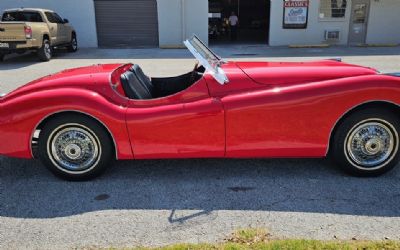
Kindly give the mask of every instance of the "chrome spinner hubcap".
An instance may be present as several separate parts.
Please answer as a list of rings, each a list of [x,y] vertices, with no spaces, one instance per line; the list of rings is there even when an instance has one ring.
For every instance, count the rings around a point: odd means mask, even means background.
[[[398,149],[396,145],[398,139],[394,129],[390,129],[388,125],[383,121],[373,121],[364,123],[355,126],[347,137],[346,154],[352,162],[356,164],[358,168],[370,170],[380,168],[382,164],[386,162],[389,158],[393,156],[393,152]]]
[[[82,151],[80,147],[78,145],[74,144],[70,144],[65,147],[65,154],[68,158],[73,159],[78,159],[81,155]]]
[[[50,137],[48,147],[50,158],[56,166],[64,171],[75,172],[84,172],[89,170],[95,166],[99,160],[101,154],[101,150],[98,138],[92,133],[85,129],[79,127],[71,126],[72,127],[67,127],[60,130],[56,129]]]

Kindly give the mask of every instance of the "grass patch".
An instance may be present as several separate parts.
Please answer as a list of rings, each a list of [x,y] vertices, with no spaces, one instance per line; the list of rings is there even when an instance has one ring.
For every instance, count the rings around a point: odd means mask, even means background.
[[[257,243],[265,243],[270,241],[271,235],[266,229],[258,228],[253,228],[249,229],[241,229],[234,232],[231,236],[224,240],[228,243],[234,243],[250,245]]]
[[[355,240],[349,241],[329,241],[307,240],[285,239],[272,239],[270,233],[264,229],[241,229],[233,233],[221,243],[211,244],[179,244],[155,248],[137,247],[139,248],[128,248],[125,250],[321,250],[319,249],[326,250],[400,250],[400,241],[359,241]],[[83,248],[93,250],[99,248]],[[108,248],[111,250],[118,250],[115,248]]]
[[[140,250],[282,250],[321,250],[319,249],[328,250],[396,250],[400,249],[400,243],[392,241],[376,242],[367,242],[369,241],[361,242],[343,242],[307,240],[272,240],[267,242],[260,242],[251,244],[235,243],[230,243],[230,242],[218,244],[181,244],[157,248],[136,248]]]

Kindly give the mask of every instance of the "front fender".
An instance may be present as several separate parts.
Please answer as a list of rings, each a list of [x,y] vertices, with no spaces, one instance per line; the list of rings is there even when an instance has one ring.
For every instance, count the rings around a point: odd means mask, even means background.
[[[0,154],[12,157],[25,158],[32,158],[31,142],[33,134],[37,127],[43,120],[52,115],[70,111],[85,114],[101,122],[109,131],[114,140],[118,159],[131,159],[133,156],[125,121],[126,106],[109,102],[106,98],[96,92],[84,89],[66,88],[65,89],[47,90],[31,93],[6,99],[0,105]]]

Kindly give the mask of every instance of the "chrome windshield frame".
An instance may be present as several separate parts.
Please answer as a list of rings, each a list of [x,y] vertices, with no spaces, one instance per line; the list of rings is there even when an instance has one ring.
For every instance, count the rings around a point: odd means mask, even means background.
[[[188,49],[199,62],[203,66],[204,66],[209,73],[214,77],[217,82],[223,85],[229,82],[229,80],[226,75],[224,71],[220,66],[225,63],[222,58],[217,55],[210,49],[194,34],[190,39],[185,40],[184,43]]]

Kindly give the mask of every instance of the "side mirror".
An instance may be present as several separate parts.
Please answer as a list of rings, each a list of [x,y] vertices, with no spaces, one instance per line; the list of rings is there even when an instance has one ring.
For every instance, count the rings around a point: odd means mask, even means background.
[[[64,23],[69,23],[69,20],[67,19],[63,19]]]

